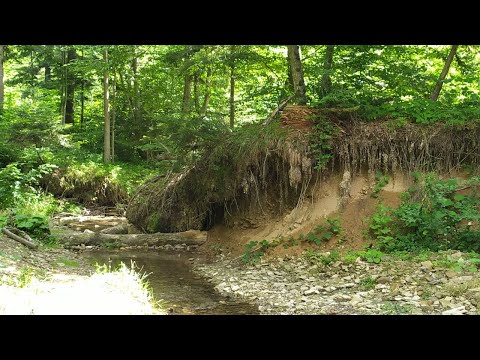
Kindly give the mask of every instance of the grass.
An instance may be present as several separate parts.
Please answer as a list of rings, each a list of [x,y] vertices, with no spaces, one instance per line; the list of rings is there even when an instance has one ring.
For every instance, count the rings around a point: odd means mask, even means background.
[[[377,283],[375,279],[370,276],[369,276],[360,280],[360,281],[359,285],[365,290],[369,290],[374,289]]]
[[[392,302],[387,302],[381,306],[381,309],[384,315],[403,315],[413,313],[411,312],[415,309],[412,305],[404,304],[400,304]]]
[[[114,274],[120,277],[116,280],[116,285],[124,290],[132,293],[135,297],[147,300],[151,305],[155,309],[156,313],[163,313],[166,307],[163,300],[155,299],[152,287],[147,279],[146,279],[150,274],[140,272],[141,270],[132,260],[129,268],[125,263],[121,262],[118,265],[114,266],[111,260],[106,264],[102,264],[94,263],[96,274],[102,275],[107,274]],[[131,279],[136,284],[132,284],[132,281],[121,281],[121,279]]]
[[[75,260],[70,259],[63,257],[58,257],[56,260],[57,265],[63,264],[64,266],[74,268],[79,267],[79,262]]]
[[[118,249],[122,246],[121,245],[119,242],[113,241],[115,242],[106,242],[102,244],[101,243],[101,247],[108,249]]]
[[[477,278],[466,282],[461,284],[449,285],[445,285],[445,290],[448,294],[449,295],[453,297],[457,297],[462,296],[466,294],[468,290],[478,288],[480,288],[480,279]]]

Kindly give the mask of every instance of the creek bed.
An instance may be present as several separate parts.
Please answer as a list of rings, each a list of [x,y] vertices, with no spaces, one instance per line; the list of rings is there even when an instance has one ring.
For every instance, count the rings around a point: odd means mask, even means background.
[[[125,249],[127,250],[100,250],[84,251],[83,253],[92,263],[105,264],[111,263],[113,267],[122,262],[131,267],[131,261],[135,262],[137,271],[148,274],[147,280],[152,288],[155,299],[162,300],[163,306],[170,309],[171,314],[191,314],[232,315],[260,314],[258,308],[253,305],[222,296],[215,291],[212,284],[192,271],[192,265],[189,259],[198,257],[196,253],[151,249],[137,250]]]

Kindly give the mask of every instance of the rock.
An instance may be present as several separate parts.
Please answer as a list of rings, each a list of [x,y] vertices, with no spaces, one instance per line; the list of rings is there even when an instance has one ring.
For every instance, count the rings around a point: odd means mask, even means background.
[[[445,274],[447,278],[452,279],[450,278],[454,278],[458,276],[458,273],[454,271],[450,270],[447,270]]]
[[[473,276],[459,276],[452,278],[449,282],[449,283],[456,284],[462,284],[466,282],[473,280]]]
[[[448,307],[450,305],[453,298],[449,296],[446,297],[442,299],[440,299],[440,302],[443,307]]]
[[[240,286],[236,285],[232,285],[231,288],[232,291],[236,291],[240,289]]]
[[[353,306],[355,306],[362,302],[363,300],[361,296],[357,294],[353,295],[350,301],[350,304]]]
[[[425,261],[421,262],[422,269],[423,268],[427,270],[429,270],[433,268],[433,263],[430,261]]]
[[[461,253],[463,252],[457,252],[453,254],[452,253],[451,258],[461,258],[463,254]]]
[[[466,313],[467,311],[464,306],[461,306],[442,312],[442,315],[462,315]]]
[[[304,291],[304,295],[307,296],[314,294],[318,294],[320,293],[317,288],[311,287],[313,288],[307,289],[309,290]]]
[[[385,284],[390,282],[390,279],[388,277],[382,276],[376,279],[377,284]]]

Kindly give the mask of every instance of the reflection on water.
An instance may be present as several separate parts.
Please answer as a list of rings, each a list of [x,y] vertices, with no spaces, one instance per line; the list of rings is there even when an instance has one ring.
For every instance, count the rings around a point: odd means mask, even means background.
[[[89,252],[84,252],[85,256],[89,257],[93,263],[106,264],[111,260],[112,265],[115,266],[122,262],[129,266],[133,260],[137,267],[141,269],[141,273],[149,274],[147,278],[153,290],[155,298],[164,302],[166,306],[171,308],[173,314],[259,314],[258,310],[255,306],[245,303],[241,303],[232,299],[224,297],[215,292],[211,284],[191,271],[190,257],[196,257],[195,253],[158,250],[96,250]]]

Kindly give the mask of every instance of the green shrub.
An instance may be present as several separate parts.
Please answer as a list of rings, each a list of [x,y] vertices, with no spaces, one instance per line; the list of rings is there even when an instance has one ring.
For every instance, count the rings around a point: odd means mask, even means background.
[[[262,256],[264,256],[266,251],[271,245],[267,240],[263,240],[259,242],[251,240],[246,246],[246,250],[242,257],[242,261],[246,264],[251,263],[255,263],[259,261]]]
[[[333,237],[341,233],[341,229],[340,222],[338,218],[333,218],[331,219],[327,219],[328,226],[323,225],[319,225],[315,228],[313,232],[309,232],[304,240],[304,241],[311,243],[316,243],[314,244],[319,245],[324,242],[328,242]],[[300,240],[303,240],[301,237]]]
[[[402,202],[398,209],[394,210],[381,206],[371,218],[369,227],[370,233],[382,250],[389,251],[396,251],[400,250],[415,251],[422,249],[439,250],[452,249],[480,251],[480,231],[472,226],[480,220],[480,199],[475,190],[471,195],[462,195],[457,193],[459,186],[455,179],[440,180],[433,174],[427,174],[422,182],[418,179],[417,184],[402,196]],[[461,186],[476,188],[480,183],[478,178],[473,178]]]
[[[383,175],[381,172],[377,171],[375,177],[375,185],[372,192],[371,196],[375,198],[379,197],[379,192],[387,185],[390,179],[387,175]]]

